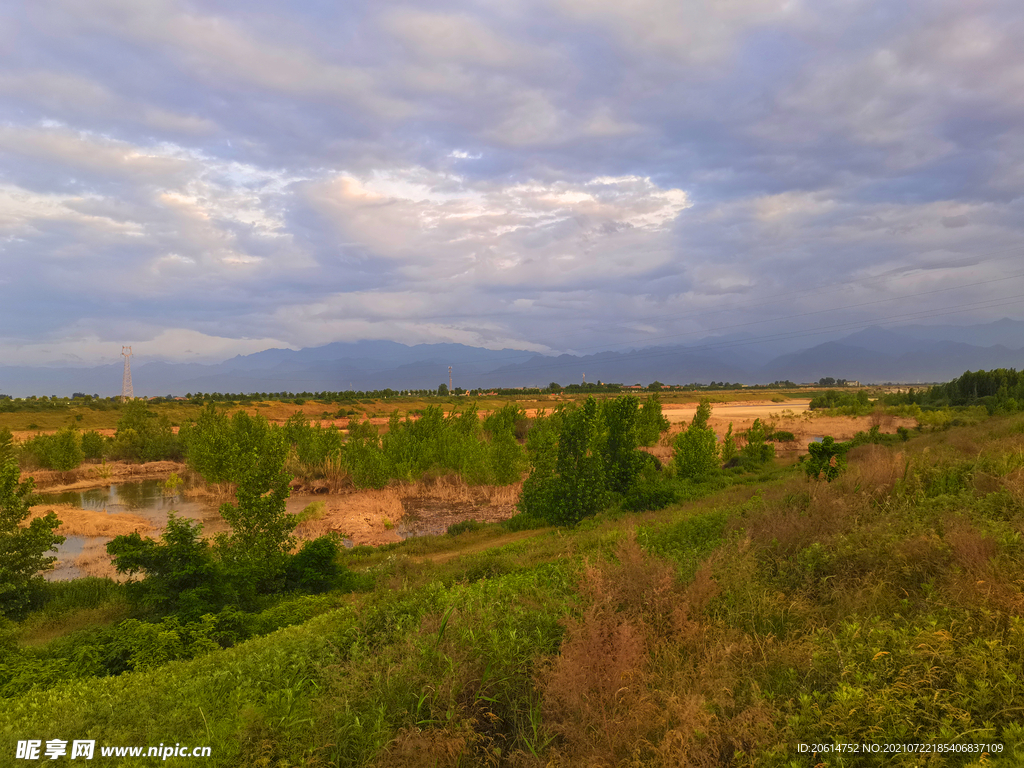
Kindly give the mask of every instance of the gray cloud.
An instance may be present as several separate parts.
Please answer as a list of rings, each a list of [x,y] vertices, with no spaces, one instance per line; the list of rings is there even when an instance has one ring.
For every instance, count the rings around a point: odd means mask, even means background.
[[[551,1],[312,5],[218,0],[213,3],[43,0],[12,11],[0,82],[0,355],[10,363],[104,356],[107,345],[133,342],[153,356],[211,358],[271,345],[297,347],[356,338],[461,342],[554,351],[684,340],[726,330],[786,331],[822,321],[864,323],[903,311],[932,313],[1024,292],[1012,268],[1021,233],[1024,174],[1024,9],[1010,0],[823,3],[765,0],[718,3]],[[1013,307],[971,310],[952,319],[981,320],[1021,312]]]

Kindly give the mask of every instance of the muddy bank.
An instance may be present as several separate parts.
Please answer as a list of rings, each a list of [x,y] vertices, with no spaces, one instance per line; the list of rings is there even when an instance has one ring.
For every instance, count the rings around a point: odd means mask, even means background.
[[[84,464],[77,468],[66,472],[45,469],[23,470],[21,474],[22,481],[32,476],[37,491],[56,492],[89,489],[122,482],[146,480],[166,480],[172,472],[182,476],[189,471],[185,463],[172,461],[160,461],[138,464],[119,461]]]
[[[447,477],[377,490],[354,490],[331,494],[293,494],[287,501],[287,513],[303,517],[294,532],[300,543],[333,532],[346,538],[351,545],[377,545],[399,541],[412,536],[443,534],[451,524],[471,519],[481,522],[496,522],[515,515],[521,483],[504,487],[486,486],[470,487],[456,477]],[[138,531],[142,536],[160,537],[170,510],[203,524],[203,535],[209,538],[230,529],[219,513],[219,505],[232,497],[216,490],[178,495],[151,492],[159,483],[152,481],[106,485],[101,490],[65,487],[47,489],[42,500],[31,509],[33,517],[53,511],[62,522],[58,532],[68,539],[59,549],[57,568],[47,574],[47,579],[56,580],[90,576],[115,577],[105,546],[113,537]],[[137,489],[142,485],[151,486],[143,492]]]

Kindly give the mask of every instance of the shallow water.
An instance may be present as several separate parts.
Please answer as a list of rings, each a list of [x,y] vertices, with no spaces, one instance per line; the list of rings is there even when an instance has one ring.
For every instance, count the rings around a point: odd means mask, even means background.
[[[173,510],[180,516],[196,520],[202,520],[217,512],[219,505],[185,498],[178,494],[170,494],[164,491],[161,481],[153,479],[126,483],[114,484],[92,489],[38,494],[38,504],[65,504],[89,510],[104,511],[110,514],[129,513],[143,517],[156,526],[165,526],[168,512]]]
[[[130,514],[144,518],[155,530],[145,534],[155,538],[166,524],[169,512],[173,511],[180,517],[203,523],[206,535],[229,529],[219,514],[220,501],[193,499],[165,492],[160,480],[151,479],[124,483],[115,483],[92,489],[35,494],[35,505],[58,504],[94,511],[101,511],[111,515]],[[67,580],[85,575],[73,564],[88,543],[109,541],[109,537],[67,536],[65,541],[57,550],[58,563],[55,569],[44,574],[48,580]],[[314,501],[324,501],[323,497],[312,494],[297,494],[289,497],[285,505],[288,512],[297,513]]]

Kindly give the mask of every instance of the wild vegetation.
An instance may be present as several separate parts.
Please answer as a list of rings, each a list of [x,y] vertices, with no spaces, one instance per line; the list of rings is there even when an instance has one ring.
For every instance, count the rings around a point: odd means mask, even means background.
[[[525,419],[515,403],[482,421],[471,408],[392,422],[385,436],[356,421],[345,440],[299,419],[277,429],[258,417],[207,410],[180,438],[186,460],[237,489],[232,535],[206,543],[189,523],[173,519],[158,542],[122,536],[112,552],[124,568],[146,578],[125,585],[99,579],[40,585],[0,631],[0,728],[9,750],[20,733],[86,734],[104,744],[210,744],[213,765],[466,766],[624,765],[855,766],[875,763],[853,754],[799,755],[798,743],[999,745],[980,752],[899,753],[871,758],[885,765],[1019,765],[1023,759],[1024,599],[1024,417],[979,403],[943,404],[955,417],[920,430],[885,433],[877,425],[843,444],[826,437],[800,463],[777,463],[769,426],[759,422],[735,438],[707,435],[708,402],[674,442],[674,458],[663,466],[640,447],[662,428],[659,401],[622,397],[572,403],[540,418]],[[280,482],[288,462],[362,468],[366,478],[402,479],[433,471],[493,479],[512,457],[525,475],[519,515],[501,524],[462,524],[443,536],[345,550],[321,542],[294,553],[279,515]]]

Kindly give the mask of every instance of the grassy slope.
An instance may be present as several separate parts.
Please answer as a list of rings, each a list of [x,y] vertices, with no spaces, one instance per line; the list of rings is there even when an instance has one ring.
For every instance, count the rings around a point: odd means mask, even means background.
[[[0,716],[0,754],[11,754],[16,738],[95,738],[102,744],[199,744],[213,746],[211,765],[738,765],[783,766],[810,764],[796,752],[796,743],[996,742],[1007,750],[989,764],[1018,766],[1024,758],[1024,625],[1020,620],[1024,579],[1024,420],[1017,416],[918,437],[900,450],[865,445],[851,454],[848,474],[831,486],[812,483],[789,469],[694,503],[648,515],[604,516],[570,531],[547,529],[512,538],[500,527],[347,554],[349,566],[374,572],[378,588],[307,622],[195,660],[105,679],[80,681],[9,700]],[[874,758],[826,756],[821,765],[962,765],[976,762],[978,755],[916,754]]]

